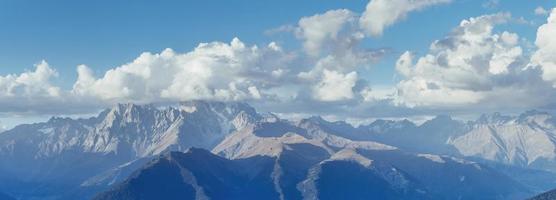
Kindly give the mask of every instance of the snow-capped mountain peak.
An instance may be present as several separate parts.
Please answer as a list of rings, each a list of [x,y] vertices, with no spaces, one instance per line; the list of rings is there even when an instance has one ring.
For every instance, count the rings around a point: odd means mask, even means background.
[[[554,161],[556,158],[556,131],[552,116],[547,113],[536,111],[529,111],[517,116],[504,116],[498,113],[490,115],[483,115],[474,123],[472,128],[464,134],[449,141],[462,155],[476,157],[488,160],[528,167],[541,167],[547,169],[556,170],[556,165]]]
[[[0,139],[0,154],[15,155],[16,151],[24,151],[32,158],[56,156],[68,151],[77,152],[84,152],[96,154],[113,154],[131,159],[152,155],[168,150],[178,150],[193,147],[211,148],[232,131],[242,126],[246,123],[251,123],[260,118],[253,107],[243,103],[233,103],[192,101],[181,103],[185,106],[192,106],[196,108],[194,112],[188,112],[175,107],[158,108],[153,105],[118,104],[102,112],[98,116],[89,119],[51,118],[48,122],[21,126],[5,132]]]
[[[505,116],[498,112],[494,112],[496,113],[488,114],[484,114],[480,116],[478,120],[475,121],[475,123],[482,124],[502,124],[507,123],[515,119],[516,118],[514,118],[510,116]]]

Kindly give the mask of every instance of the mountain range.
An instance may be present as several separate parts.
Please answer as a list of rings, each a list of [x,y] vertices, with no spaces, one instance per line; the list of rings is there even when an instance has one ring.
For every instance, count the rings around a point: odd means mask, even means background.
[[[127,180],[96,196],[95,200],[112,199],[292,199],[366,199],[371,196],[380,199],[495,199],[502,195],[506,198],[519,197],[518,191],[525,191],[509,178],[488,168],[484,168],[476,163],[464,163],[460,160],[443,157],[405,155],[401,152],[386,150],[363,150],[343,149],[330,156],[326,150],[308,143],[289,144],[280,154],[273,156],[258,156],[229,160],[215,155],[206,150],[193,148],[184,153],[172,152],[161,155],[130,176]],[[503,182],[494,185],[492,180]],[[431,173],[422,169],[429,169],[435,171]]]
[[[340,198],[359,199],[373,195],[382,199],[521,199],[556,187],[556,167],[555,151],[556,121],[549,113],[529,111],[517,116],[504,116],[498,113],[484,115],[473,121],[455,120],[448,116],[438,116],[419,125],[407,120],[377,120],[372,123],[355,127],[343,121],[331,122],[316,116],[300,120],[284,120],[271,113],[259,113],[245,102],[187,101],[174,106],[119,104],[89,119],[54,118],[42,123],[20,125],[0,134],[0,190],[18,199],[171,199],[175,198],[216,199],[336,199]]]

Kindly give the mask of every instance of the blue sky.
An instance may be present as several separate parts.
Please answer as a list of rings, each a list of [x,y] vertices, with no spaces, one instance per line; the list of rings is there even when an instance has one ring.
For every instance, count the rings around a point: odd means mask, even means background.
[[[191,52],[199,43],[217,41],[228,43],[236,36],[247,46],[255,45],[262,47],[273,41],[280,45],[284,50],[293,53],[302,54],[303,40],[291,32],[267,33],[279,27],[296,27],[301,18],[315,15],[338,9],[347,9],[359,16],[364,12],[369,1],[320,1],[316,0],[298,1],[250,1],[246,0],[232,1],[112,1],[105,0],[95,1],[0,1],[0,76],[15,75],[35,70],[35,65],[46,59],[50,68],[54,69],[58,75],[50,80],[50,84],[65,90],[71,90],[77,79],[76,66],[84,64],[93,71],[97,78],[101,78],[106,71],[131,62],[144,52],[160,53],[166,48],[170,48],[179,53]],[[538,27],[546,22],[547,15],[536,15],[534,11],[539,6],[544,8],[549,12],[556,2],[545,0],[499,0],[454,0],[449,3],[443,3],[412,11],[385,29],[381,36],[368,36],[361,40],[358,49],[385,49],[387,53],[363,70],[357,70],[358,79],[363,79],[374,88],[395,87],[401,79],[395,68],[396,60],[406,51],[410,51],[417,57],[425,55],[433,42],[443,38],[458,26],[462,20],[483,15],[504,12],[512,13],[510,22],[495,26],[495,32],[509,31],[517,34],[531,43],[535,41]],[[33,110],[22,110],[1,109],[6,117],[15,114],[31,118],[40,115],[49,115],[53,113]],[[342,99],[344,106],[354,104],[346,99]],[[75,114],[80,112],[68,110],[68,114]],[[343,75],[347,75],[349,71],[342,71]],[[291,65],[294,72],[297,65]],[[6,97],[5,101],[14,101]]]
[[[286,37],[264,35],[264,31],[287,24],[295,24],[300,18],[333,9],[345,8],[359,12],[363,11],[368,1],[319,1],[315,0],[301,1],[251,1],[247,0],[231,1],[124,1],[74,1],[66,0],[53,2],[25,0],[21,1],[0,1],[0,25],[3,31],[0,32],[0,74],[19,73],[26,69],[31,71],[33,64],[45,59],[60,72],[59,82],[67,87],[71,87],[76,78],[75,67],[80,64],[86,64],[99,73],[114,67],[131,61],[144,51],[158,52],[166,48],[171,48],[177,51],[189,51],[201,42],[220,41],[228,41],[237,36],[244,42],[252,44],[262,44],[275,40],[293,48],[299,46]],[[391,84],[394,73],[393,64],[398,55],[407,50],[422,52],[426,50],[432,41],[442,37],[463,19],[499,11],[508,11],[517,16],[522,16],[539,24],[546,19],[534,15],[533,11],[538,5],[549,9],[556,4],[547,0],[534,0],[530,1],[514,0],[501,1],[494,8],[485,8],[485,1],[473,0],[460,0],[450,4],[431,8],[421,12],[412,13],[410,17],[387,30],[382,37],[366,39],[365,46],[369,48],[392,48],[394,53],[372,70],[373,81],[382,84]],[[516,24],[511,29],[534,41],[535,29]]]
[[[271,40],[263,33],[267,30],[289,23],[295,23],[299,18],[337,8],[350,8],[362,10],[367,2],[363,1],[351,1],[347,2],[335,1],[270,1],[264,2],[244,0],[236,1],[138,1],[102,1],[60,1],[56,3],[41,1],[3,1],[0,7],[0,24],[3,30],[0,34],[1,41],[0,54],[0,73],[18,73],[43,59],[47,60],[58,69],[64,82],[70,87],[76,77],[75,67],[80,64],[87,64],[96,71],[101,72],[132,60],[145,51],[158,52],[166,48],[171,48],[177,51],[189,51],[202,42],[219,41],[229,41],[236,36],[248,43],[266,43]]]

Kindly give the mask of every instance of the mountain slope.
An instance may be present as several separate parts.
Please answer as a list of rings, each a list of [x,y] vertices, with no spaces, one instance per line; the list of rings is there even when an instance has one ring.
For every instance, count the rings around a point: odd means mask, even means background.
[[[186,153],[172,152],[159,157],[133,175],[126,181],[109,191],[97,195],[94,199],[98,200],[107,199],[222,199],[277,199],[279,194],[274,191],[273,183],[268,180],[262,180],[258,181],[255,176],[249,177],[239,168],[240,164],[235,162],[218,157],[205,150],[199,149],[190,149]],[[249,184],[250,181],[257,181],[257,185]]]
[[[291,144],[276,157],[260,156],[231,160],[218,157],[200,149],[193,149],[185,153],[173,152],[160,157],[136,172],[127,180],[105,192],[98,194],[95,199],[185,199],[189,198],[208,199],[298,199],[302,198],[315,199],[366,199],[371,196],[383,199],[519,199],[527,195],[524,189],[507,177],[474,163],[465,164],[458,160],[453,161],[448,158],[430,156],[426,157],[415,156],[407,161],[396,150],[380,151],[379,155],[363,151],[360,155],[357,150],[343,149],[332,155],[325,150],[307,143]],[[430,171],[427,169],[433,165],[439,165]],[[409,163],[418,163],[418,167],[414,167]]]
[[[190,147],[198,147],[210,149],[216,145],[228,134],[249,120],[258,120],[260,117],[252,107],[243,103],[230,103],[199,101],[182,102],[178,107],[157,108],[150,105],[140,106],[132,104],[120,104],[102,112],[96,117],[88,119],[51,118],[48,122],[26,125],[21,125],[0,135],[0,188],[9,191],[15,191],[19,196],[31,197],[35,194],[41,197],[50,194],[59,195],[80,184],[87,179],[134,160],[156,155],[168,151],[184,151]]]
[[[431,195],[439,196],[442,199],[500,199],[500,194],[507,194],[503,199],[519,199],[527,195],[527,189],[509,177],[499,172],[495,169],[473,162],[447,156],[441,156],[429,154],[419,154],[415,155],[397,151],[379,151],[359,150],[360,154],[379,162],[387,163],[409,174],[428,188]]]
[[[486,166],[456,158],[426,154],[405,153],[393,147],[370,141],[353,141],[328,132],[328,127],[321,127],[319,123],[308,122],[296,123],[284,121],[250,123],[229,135],[211,151],[231,160],[214,165],[224,166],[227,176],[222,179],[237,180],[235,186],[240,187],[245,186],[245,190],[251,190],[253,186],[266,186],[264,198],[298,199],[302,198],[361,199],[371,196],[387,199],[518,199],[530,194],[527,189],[510,178]],[[134,186],[129,182],[133,180],[145,185],[156,184],[156,180],[140,179],[136,174],[118,187],[113,187],[109,194],[126,194],[127,188]],[[196,166],[192,161],[190,167]],[[251,182],[251,186],[244,185]],[[214,188],[208,185],[204,187]],[[232,189],[228,188],[222,192]]]
[[[447,116],[438,116],[418,126],[408,121],[398,121],[378,120],[368,125],[360,126],[349,134],[343,134],[347,137],[375,141],[394,146],[407,151],[423,153],[444,154],[467,157],[510,165],[556,172],[556,118],[546,112],[529,111],[517,116],[505,116],[498,113],[483,115],[476,120],[465,122],[453,119]]]
[[[556,171],[556,124],[553,116],[545,112],[533,111],[528,111],[518,116],[505,116],[498,113],[483,115],[476,120],[465,122],[453,119],[447,116],[439,116],[428,121],[419,126],[414,126],[411,122],[398,121],[378,120],[368,125],[361,126],[357,129],[367,130],[363,139],[376,141],[398,147],[405,151],[420,153],[442,154],[468,158],[494,167],[535,191],[542,191],[556,186],[556,182],[551,179]]]
[[[419,181],[414,179],[409,175],[394,167],[389,165],[371,160],[359,154],[354,149],[344,149],[339,151],[326,160],[322,161],[308,170],[307,178],[298,184],[298,189],[302,192],[304,199],[366,199],[369,197],[380,199],[436,199],[428,194],[424,186],[421,185]]]
[[[304,194],[296,190],[296,185],[303,180],[307,172],[297,175],[299,168],[308,171],[308,165],[281,160],[257,157],[247,160],[221,160],[201,150],[192,150],[184,154],[175,152],[170,156],[165,156],[154,161],[118,186],[96,196],[94,200],[111,199],[237,199],[300,199]],[[350,178],[358,179],[358,175],[363,175],[361,188],[347,187],[334,189],[338,192],[338,197],[348,198],[354,195],[360,198],[367,197],[361,195],[369,195],[375,197],[380,197],[387,191],[390,199],[397,199],[407,196],[392,189],[382,177],[375,175],[369,170],[362,170],[360,174],[354,174]],[[335,185],[335,180],[327,180],[327,177],[331,177],[337,174],[337,170],[359,168],[359,164],[343,161],[334,161],[342,164],[340,169],[329,170],[332,161],[322,165],[325,169],[318,180],[325,180],[326,182],[319,181],[318,185],[319,191],[327,191],[329,187]],[[253,173],[249,168],[242,167],[247,163],[251,166],[261,167]],[[295,159],[293,155],[283,155],[281,159]],[[193,157],[202,158],[201,160],[192,159]],[[350,193],[356,189],[359,193]],[[301,160],[305,163],[311,164],[305,160]],[[276,164],[280,168],[278,173]]]
[[[520,166],[526,166],[541,169],[556,171],[556,130],[554,120],[552,116],[546,113],[532,111],[523,114],[517,117],[509,117],[496,114],[489,116],[484,116],[475,122],[470,131],[461,136],[449,141],[462,155],[476,157],[488,160]]]

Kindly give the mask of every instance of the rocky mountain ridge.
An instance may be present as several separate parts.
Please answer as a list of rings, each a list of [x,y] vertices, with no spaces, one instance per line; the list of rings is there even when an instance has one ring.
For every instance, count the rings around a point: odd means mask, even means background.
[[[457,157],[464,157],[481,162],[483,160],[513,166],[546,170],[552,170],[554,158],[554,122],[552,116],[545,113],[531,111],[515,117],[503,116],[499,114],[485,115],[475,121],[465,122],[455,120],[447,116],[439,116],[420,125],[408,121],[378,120],[370,124],[354,127],[344,122],[329,122],[317,116],[297,121],[281,119],[271,113],[261,114],[245,103],[231,102],[190,101],[169,107],[157,107],[150,105],[119,104],[102,112],[97,116],[87,119],[53,118],[47,122],[18,126],[0,135],[0,189],[23,199],[41,198],[47,196],[54,199],[72,199],[93,194],[99,191],[118,185],[159,155],[169,152],[185,152],[192,147],[205,149],[228,160],[241,160],[263,157],[273,160],[277,159],[285,165],[293,165],[283,160],[291,159],[297,162],[310,162],[302,168],[307,174],[297,174],[290,180],[303,185],[304,190],[290,184],[274,191],[283,196],[287,193],[296,196],[310,197],[316,183],[309,176],[309,171],[316,173],[325,169],[338,170],[336,166],[345,162],[358,164],[356,168],[367,173],[378,170],[373,164],[384,163],[377,166],[395,166],[406,171],[413,177],[419,177],[419,170],[429,171],[440,163],[459,163],[463,165],[489,167],[476,162],[464,161]],[[518,192],[544,190],[556,184],[518,179],[512,187]],[[432,162],[417,170],[405,165],[405,160],[416,160]],[[500,179],[508,178],[509,184],[515,177],[491,170],[489,174]],[[389,182],[399,176],[389,177],[382,175],[376,175],[394,189],[396,184]],[[280,165],[272,164],[275,175],[283,172]],[[291,154],[293,148],[297,158],[281,158],[285,154]],[[396,160],[388,160],[385,152],[398,152],[391,155]],[[501,190],[501,194],[510,195],[510,191]],[[465,177],[483,173],[475,171]],[[307,156],[316,156],[320,159],[313,160]],[[473,187],[487,187],[476,183]],[[417,181],[415,187],[423,184]],[[281,181],[275,177],[272,181]],[[322,152],[324,156],[314,152]]]

